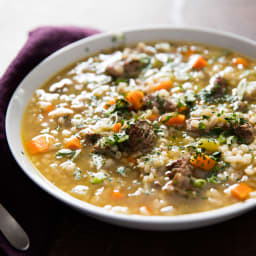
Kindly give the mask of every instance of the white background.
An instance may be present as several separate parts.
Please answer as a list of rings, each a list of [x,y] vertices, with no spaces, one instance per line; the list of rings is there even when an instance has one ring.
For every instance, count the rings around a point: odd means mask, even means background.
[[[103,30],[117,30],[125,27],[168,23],[174,25],[187,26],[185,25],[210,27],[235,32],[256,39],[256,0],[0,0],[0,75],[2,74],[10,62],[15,56],[24,43],[26,39],[28,31],[41,25],[73,25],[94,27]]]

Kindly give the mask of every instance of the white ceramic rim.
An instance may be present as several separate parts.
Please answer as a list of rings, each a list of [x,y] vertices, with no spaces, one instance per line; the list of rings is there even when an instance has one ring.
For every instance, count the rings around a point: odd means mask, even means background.
[[[30,171],[23,167],[21,156],[14,152],[15,144],[11,140],[12,135],[8,129],[11,125],[10,114],[15,94],[17,97],[17,90],[21,87],[28,76],[45,63],[66,51],[70,51],[78,45],[87,43],[91,41],[97,40],[117,34],[117,32],[108,32],[94,35],[71,44],[55,52],[40,63],[27,75],[16,89],[9,103],[6,115],[6,121],[5,123],[7,140],[11,151],[16,161],[27,176],[41,188],[54,197],[68,205],[85,213],[96,218],[117,224],[123,226],[147,229],[163,230],[180,229],[184,229],[208,225],[212,223],[216,223],[240,214],[256,206],[256,198],[253,198],[246,201],[217,209],[204,212],[180,215],[176,216],[153,216],[131,215],[122,214],[110,212],[102,208],[79,200],[60,190],[39,174],[37,179]],[[135,31],[156,31],[160,29],[177,30],[181,30],[185,32],[192,31],[206,33],[228,39],[240,41],[250,45],[256,49],[256,44],[253,40],[227,32],[221,32],[216,30],[191,27],[175,27],[167,25],[152,25],[133,29],[125,29],[119,32],[125,33],[131,33]]]

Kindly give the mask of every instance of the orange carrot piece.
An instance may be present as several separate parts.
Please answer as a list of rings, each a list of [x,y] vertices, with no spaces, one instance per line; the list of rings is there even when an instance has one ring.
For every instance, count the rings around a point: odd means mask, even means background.
[[[191,159],[190,162],[193,166],[200,168],[206,171],[209,171],[215,166],[216,162],[216,161],[209,157],[209,156],[205,154],[201,154]]]
[[[122,199],[124,196],[125,195],[118,190],[113,190],[112,194],[112,198],[116,200]]]
[[[245,67],[249,66],[248,65],[248,64],[247,60],[241,57],[236,57],[238,58],[233,59],[233,63],[237,65],[241,64]]]
[[[27,143],[27,145],[28,149],[31,154],[36,154],[43,153],[48,151],[50,146],[46,136],[40,136],[33,139]]]
[[[127,93],[126,97],[129,102],[129,104],[130,102],[135,110],[136,110],[140,109],[143,105],[144,102],[143,101],[144,93],[141,91],[139,91],[135,90],[137,91],[132,91]]]
[[[65,147],[70,149],[72,150],[81,149],[82,147],[80,140],[76,137],[71,138],[66,144]]]
[[[231,194],[236,197],[236,198],[240,200],[244,200],[249,197],[250,192],[254,191],[253,190],[251,187],[244,183],[240,183],[240,184],[236,186],[231,190]]]
[[[107,109],[111,106],[115,104],[116,101],[113,99],[114,100],[109,100],[104,106],[105,109]]]
[[[48,104],[50,105],[41,106],[41,108],[43,112],[43,113],[47,114],[53,110],[54,109],[54,105],[52,104]]]
[[[181,114],[177,114],[179,115],[176,115],[172,117],[165,122],[163,121],[164,124],[174,126],[183,125],[185,122],[185,115]]]
[[[179,107],[178,110],[179,112],[183,112],[187,110],[189,108],[186,106],[181,106],[183,107]]]
[[[113,132],[118,133],[122,125],[121,123],[117,123],[115,124],[114,124],[112,128]]]
[[[199,70],[205,67],[205,65],[206,67],[208,63],[207,61],[204,57],[200,56],[199,56],[194,63],[192,67],[197,70]]]
[[[130,163],[136,164],[136,162],[137,162],[135,158],[131,157],[129,157],[128,160]]]
[[[157,114],[152,114],[146,118],[149,119],[147,120],[153,121],[157,120],[159,117],[159,115]]]
[[[165,89],[165,90],[169,90],[172,86],[172,81],[168,80],[167,81],[163,81],[161,82],[152,89],[155,91]]]
[[[189,49],[186,51],[181,52],[183,56],[187,58],[191,56],[191,55],[195,53],[196,52],[190,49]]]

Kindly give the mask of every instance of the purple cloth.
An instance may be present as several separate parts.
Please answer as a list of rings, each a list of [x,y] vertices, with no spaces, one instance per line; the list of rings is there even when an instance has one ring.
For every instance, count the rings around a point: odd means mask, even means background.
[[[63,206],[31,182],[20,169],[17,165],[10,152],[7,143],[4,129],[5,115],[8,103],[15,89],[26,75],[39,63],[45,58],[57,50],[73,42],[99,32],[98,30],[92,29],[73,27],[40,27],[30,32],[27,41],[16,57],[12,62],[0,80],[0,155],[1,163],[0,194],[0,201],[25,229],[29,236],[31,241],[31,248],[26,252],[19,252],[12,248],[0,233],[0,247],[8,256],[23,255],[43,255],[47,248],[47,241],[50,237],[53,230],[55,221],[58,218],[59,210]]]

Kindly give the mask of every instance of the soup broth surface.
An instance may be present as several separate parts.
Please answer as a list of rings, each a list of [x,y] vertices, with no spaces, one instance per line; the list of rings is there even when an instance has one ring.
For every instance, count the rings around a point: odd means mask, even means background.
[[[256,118],[256,61],[228,50],[200,44],[184,42],[163,42],[145,43],[141,42],[136,45],[117,48],[102,52],[77,62],[61,71],[36,90],[25,111],[22,126],[22,135],[25,151],[37,169],[50,181],[64,191],[81,200],[104,208],[111,211],[127,214],[156,215],[177,215],[211,210],[245,200],[256,195],[256,144],[254,139]]]

